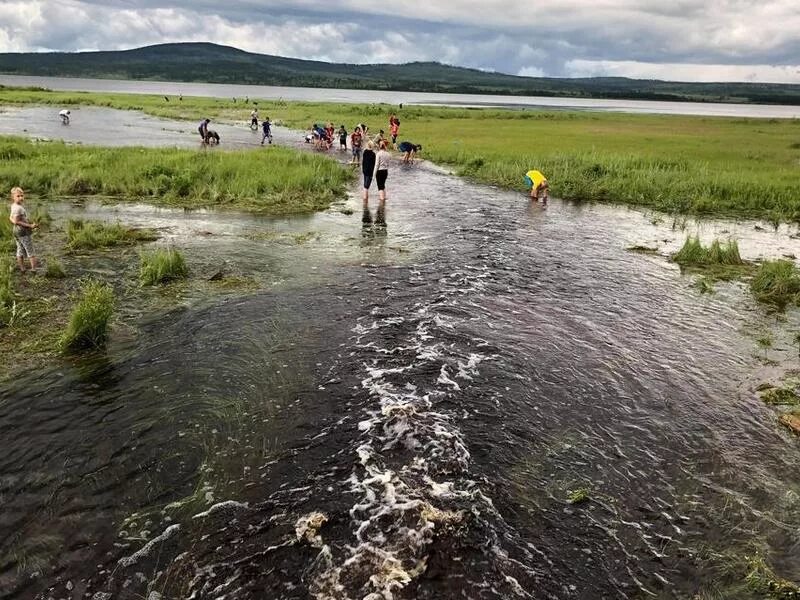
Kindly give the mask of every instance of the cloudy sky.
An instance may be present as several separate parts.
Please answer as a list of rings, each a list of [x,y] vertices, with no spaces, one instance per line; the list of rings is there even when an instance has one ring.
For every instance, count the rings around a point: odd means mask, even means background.
[[[210,41],[256,52],[330,61],[363,63],[429,60],[515,74],[539,76],[592,76],[605,75],[692,81],[752,81],[800,83],[800,0],[402,0],[390,2],[373,0],[123,0],[0,0],[0,52],[123,49],[164,42]]]

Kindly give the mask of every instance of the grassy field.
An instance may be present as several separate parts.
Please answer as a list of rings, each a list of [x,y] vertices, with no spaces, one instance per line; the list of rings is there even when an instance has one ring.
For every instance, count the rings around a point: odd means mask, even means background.
[[[187,208],[226,207],[271,214],[300,213],[323,209],[343,194],[351,176],[330,159],[284,148],[275,148],[268,154],[243,151],[208,152],[174,149],[110,148],[71,146],[58,142],[32,142],[21,138],[0,137],[0,189],[7,190],[18,185],[34,195],[50,198],[66,196],[100,195],[120,199],[140,200],[152,204]]]
[[[800,220],[800,120],[747,119],[584,112],[556,112],[418,107],[404,107],[403,111],[391,106],[272,102],[260,101],[260,116],[270,116],[274,122],[305,130],[312,122],[333,121],[335,125],[345,124],[349,131],[356,122],[366,122],[373,131],[388,130],[388,112],[395,110],[402,121],[400,138],[423,144],[423,156],[441,164],[453,166],[461,174],[481,182],[522,190],[524,173],[534,167],[544,172],[551,182],[552,195],[569,200],[615,202],[686,214],[764,218],[775,222]],[[91,105],[140,110],[158,116],[196,121],[200,116],[245,123],[252,105],[226,99],[190,98],[166,100],[161,96],[0,89],[0,104]]]

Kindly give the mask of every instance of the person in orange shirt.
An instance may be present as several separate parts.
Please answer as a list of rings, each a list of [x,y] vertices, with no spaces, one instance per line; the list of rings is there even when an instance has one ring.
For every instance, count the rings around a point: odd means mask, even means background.
[[[399,133],[399,128],[400,122],[396,115],[392,114],[389,119],[390,131],[391,139],[393,147],[394,146]]]

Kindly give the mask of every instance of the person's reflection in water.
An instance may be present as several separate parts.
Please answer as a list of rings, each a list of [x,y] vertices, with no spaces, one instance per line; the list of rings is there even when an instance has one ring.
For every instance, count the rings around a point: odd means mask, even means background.
[[[375,219],[375,224],[376,228],[381,228],[385,234],[387,225],[385,217],[385,199],[381,199],[378,206]]]

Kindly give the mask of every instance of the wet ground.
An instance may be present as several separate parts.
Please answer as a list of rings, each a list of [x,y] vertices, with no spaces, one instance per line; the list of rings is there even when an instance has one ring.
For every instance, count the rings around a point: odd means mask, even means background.
[[[776,416],[746,386],[762,366],[753,332],[797,326],[795,313],[782,324],[753,303],[743,283],[719,284],[713,295],[700,295],[665,257],[688,233],[737,238],[745,258],[800,253],[793,229],[758,230],[755,223],[679,223],[626,209],[552,202],[545,210],[517,194],[466,182],[426,163],[390,170],[388,206],[348,215],[333,210],[313,217],[273,220],[242,216],[89,205],[87,215],[166,227],[177,245],[274,275],[259,292],[213,302],[194,297],[167,314],[144,316],[134,342],[112,345],[107,354],[26,373],[0,392],[0,598],[115,598],[209,598],[222,599],[687,598],[714,587],[713,557],[759,550],[784,578],[800,580],[800,442],[777,424]],[[135,115],[147,132],[167,127],[180,145],[184,126]],[[625,250],[634,244],[658,247],[661,255],[642,255]],[[70,124],[72,139],[98,143],[101,133],[84,136]],[[784,358],[797,350],[777,343],[772,358]],[[12,126],[3,112],[0,132]]]

